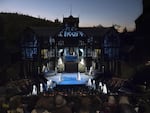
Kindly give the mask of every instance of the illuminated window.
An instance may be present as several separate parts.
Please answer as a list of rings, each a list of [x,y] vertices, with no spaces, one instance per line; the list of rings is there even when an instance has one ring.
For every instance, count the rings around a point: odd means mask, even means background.
[[[119,57],[119,52],[120,42],[118,37],[117,36],[109,35],[111,36],[107,35],[109,36],[105,36],[103,44],[103,51],[106,59],[118,59]]]
[[[93,52],[93,53],[92,57],[96,58],[100,56],[101,52],[101,49],[95,49]]]
[[[21,46],[22,46],[22,58],[25,59],[33,59],[37,56],[38,52],[38,44],[37,40],[35,36],[31,37],[27,40],[24,41]]]
[[[41,51],[41,55],[43,59],[47,59],[49,55],[48,49],[42,49]]]

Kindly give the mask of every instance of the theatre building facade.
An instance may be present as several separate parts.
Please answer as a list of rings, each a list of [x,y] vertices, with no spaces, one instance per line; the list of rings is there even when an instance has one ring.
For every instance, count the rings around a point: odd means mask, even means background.
[[[61,27],[28,27],[23,31],[21,41],[21,53],[22,51],[21,72],[23,77],[33,77],[37,76],[42,73],[52,72],[59,73],[65,72],[69,73],[76,72],[88,73],[90,75],[96,70],[103,72],[113,72],[116,76],[120,74],[119,64],[120,66],[120,45],[119,34],[115,28],[111,27],[106,28],[104,27],[79,27],[79,17],[73,17],[71,14],[69,17],[63,18],[63,23]]]

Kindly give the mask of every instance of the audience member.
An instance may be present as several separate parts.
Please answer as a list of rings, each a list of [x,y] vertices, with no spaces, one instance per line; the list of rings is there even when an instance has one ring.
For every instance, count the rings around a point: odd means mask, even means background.
[[[107,102],[104,103],[104,112],[107,113],[116,113],[117,105],[117,104],[116,100],[114,96],[110,95],[109,97],[108,95],[108,99]]]
[[[60,95],[56,95],[54,101],[55,107],[53,111],[51,112],[54,113],[72,113],[71,108],[70,109],[67,105],[66,99],[62,96]]]
[[[9,108],[8,113],[24,113],[24,108],[22,102],[22,97],[20,96],[14,96],[10,98],[9,104]]]
[[[51,110],[52,112],[53,107],[54,109],[53,98],[49,97],[45,97],[41,96],[41,98],[40,96],[37,102],[34,109],[33,109],[31,113],[50,113]]]

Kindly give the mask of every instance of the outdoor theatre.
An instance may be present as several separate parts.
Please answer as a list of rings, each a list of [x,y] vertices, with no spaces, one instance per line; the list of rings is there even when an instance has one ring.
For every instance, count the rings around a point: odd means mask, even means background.
[[[42,73],[46,79],[51,80],[58,85],[63,84],[67,85],[74,84],[89,84],[89,79],[93,79],[94,75],[97,70],[101,73],[104,73],[105,71],[114,73],[119,74],[119,53],[120,43],[119,36],[117,30],[113,27],[101,27],[103,26],[97,27],[79,27],[79,17],[73,17],[71,14],[69,17],[63,18],[63,22],[62,26],[58,27],[28,27],[23,31],[21,43],[22,57],[21,67],[23,76],[29,78],[34,78],[39,77]]]

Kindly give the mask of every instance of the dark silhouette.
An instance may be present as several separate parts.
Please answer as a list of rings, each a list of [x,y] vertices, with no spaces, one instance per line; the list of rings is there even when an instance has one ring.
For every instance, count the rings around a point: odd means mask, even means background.
[[[60,95],[56,95],[55,100],[54,98],[55,107],[54,111],[51,112],[54,113],[72,113],[71,108],[70,109],[67,105],[67,103],[64,97]]]

